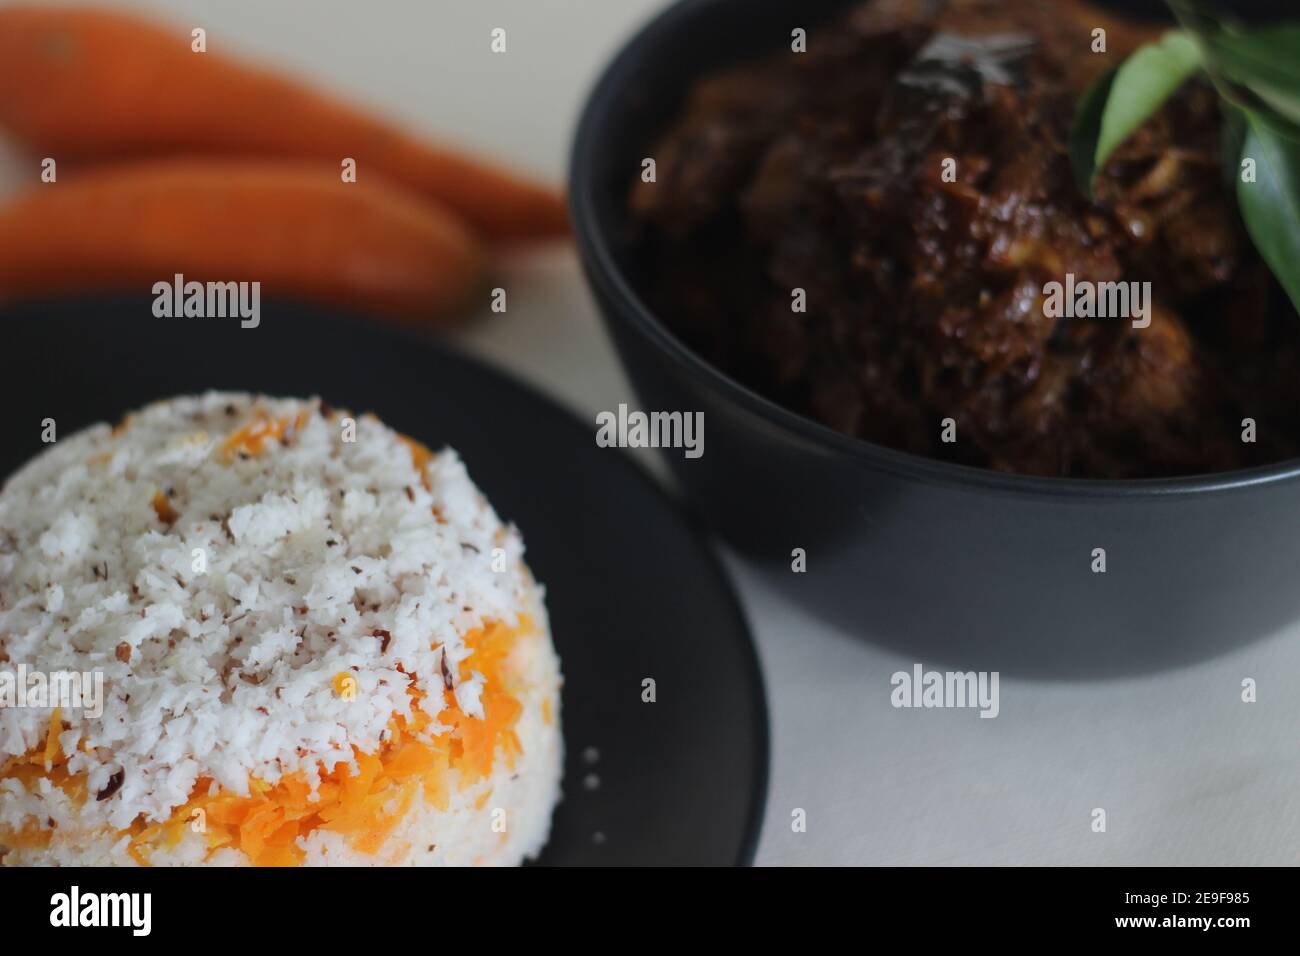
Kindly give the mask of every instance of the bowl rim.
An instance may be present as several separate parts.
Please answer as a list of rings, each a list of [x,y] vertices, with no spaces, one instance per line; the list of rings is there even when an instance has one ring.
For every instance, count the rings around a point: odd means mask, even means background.
[[[783,406],[748,387],[696,353],[662,323],[624,275],[600,226],[592,160],[617,97],[635,74],[637,64],[704,12],[731,6],[741,9],[742,0],[677,0],[642,24],[617,50],[601,70],[582,107],[571,147],[568,199],[575,238],[590,283],[607,297],[612,308],[600,307],[606,322],[622,321],[636,330],[684,371],[694,375],[715,392],[778,429],[861,466],[926,483],[997,492],[1015,496],[1126,499],[1153,499],[1252,489],[1300,479],[1300,457],[1248,469],[1164,478],[1132,479],[1066,478],[1015,474],[934,459],[880,445],[841,432]]]

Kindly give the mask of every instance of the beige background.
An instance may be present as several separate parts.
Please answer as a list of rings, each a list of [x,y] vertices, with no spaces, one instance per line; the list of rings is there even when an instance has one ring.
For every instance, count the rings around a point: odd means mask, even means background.
[[[773,723],[772,778],[759,864],[1204,864],[1295,863],[1300,857],[1300,628],[1196,667],[1141,680],[1078,683],[1001,681],[1001,717],[981,721],[973,711],[896,711],[889,706],[889,675],[914,663],[846,634],[834,633],[764,589],[740,562],[728,557],[760,645]],[[212,49],[233,50],[290,68],[427,132],[463,142],[555,182],[562,181],[574,120],[595,73],[629,33],[661,4],[656,0],[137,0],[119,5],[166,11],[180,27],[204,26]],[[570,249],[563,247],[516,256],[506,267],[511,309],[506,316],[485,316],[459,336],[462,343],[551,392],[585,417],[633,399],[602,329]],[[0,149],[0,193],[36,171]],[[489,54],[489,30],[500,25],[508,30],[508,55]],[[1240,680],[1256,677],[1261,699],[1251,706],[1239,702]],[[1092,834],[1089,813],[1099,805],[1108,811],[1108,833]],[[807,810],[808,832],[791,832],[792,809]]]

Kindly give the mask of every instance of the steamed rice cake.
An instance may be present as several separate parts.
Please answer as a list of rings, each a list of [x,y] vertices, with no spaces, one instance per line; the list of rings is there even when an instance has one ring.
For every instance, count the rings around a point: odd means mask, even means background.
[[[500,521],[452,450],[434,454],[369,416],[352,416],[312,401],[213,393],[150,405],[113,429],[103,424],[56,441],[0,489],[0,670],[103,673],[102,715],[70,707],[0,707],[0,851],[6,864],[151,865],[516,864],[540,851],[547,838],[561,773],[559,665],[551,643],[541,589],[525,567],[520,534]]]

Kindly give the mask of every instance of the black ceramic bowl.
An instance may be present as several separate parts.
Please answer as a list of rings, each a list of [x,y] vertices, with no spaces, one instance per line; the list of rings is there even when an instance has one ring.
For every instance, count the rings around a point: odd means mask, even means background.
[[[1300,460],[1248,471],[1172,480],[1090,481],[1013,476],[925,459],[845,436],[769,401],[705,362],[668,331],[637,292],[640,274],[625,213],[627,192],[657,130],[672,116],[692,79],[724,63],[780,48],[794,28],[814,25],[844,3],[767,0],[689,0],[671,7],[634,37],[602,75],[582,116],[574,147],[570,187],[573,221],[591,286],[645,410],[704,411],[705,453],[691,461],[675,450],[666,456],[693,504],[725,537],[769,571],[771,578],[822,616],[861,636],[896,646],[914,660],[1031,675],[1096,676],[1147,671],[1195,660],[1270,633],[1300,616]],[[806,573],[790,569],[795,547],[807,551]],[[1106,573],[1091,570],[1096,548],[1105,548]],[[1157,5],[1129,5],[1148,15]]]

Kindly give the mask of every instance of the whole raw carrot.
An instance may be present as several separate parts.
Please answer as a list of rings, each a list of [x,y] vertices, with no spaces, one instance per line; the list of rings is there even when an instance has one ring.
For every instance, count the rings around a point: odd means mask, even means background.
[[[192,53],[188,29],[162,27],[136,17],[89,8],[0,6],[0,126],[42,156],[86,160],[180,153],[234,154],[313,158],[340,164],[346,156],[358,161],[358,179],[376,171],[447,205],[484,234],[494,239],[522,239],[562,234],[568,227],[563,201],[552,191],[451,149],[431,144],[279,74],[252,67],[215,51]]]
[[[59,177],[59,182],[34,187],[0,207],[0,299],[47,296],[78,291],[135,290],[146,295],[158,281],[171,282],[176,273],[196,282],[261,282],[261,296],[293,298],[414,322],[434,321],[456,311],[481,286],[484,252],[467,227],[437,206],[375,179],[345,185],[332,167],[293,161],[238,161],[178,159],[116,165]]]

